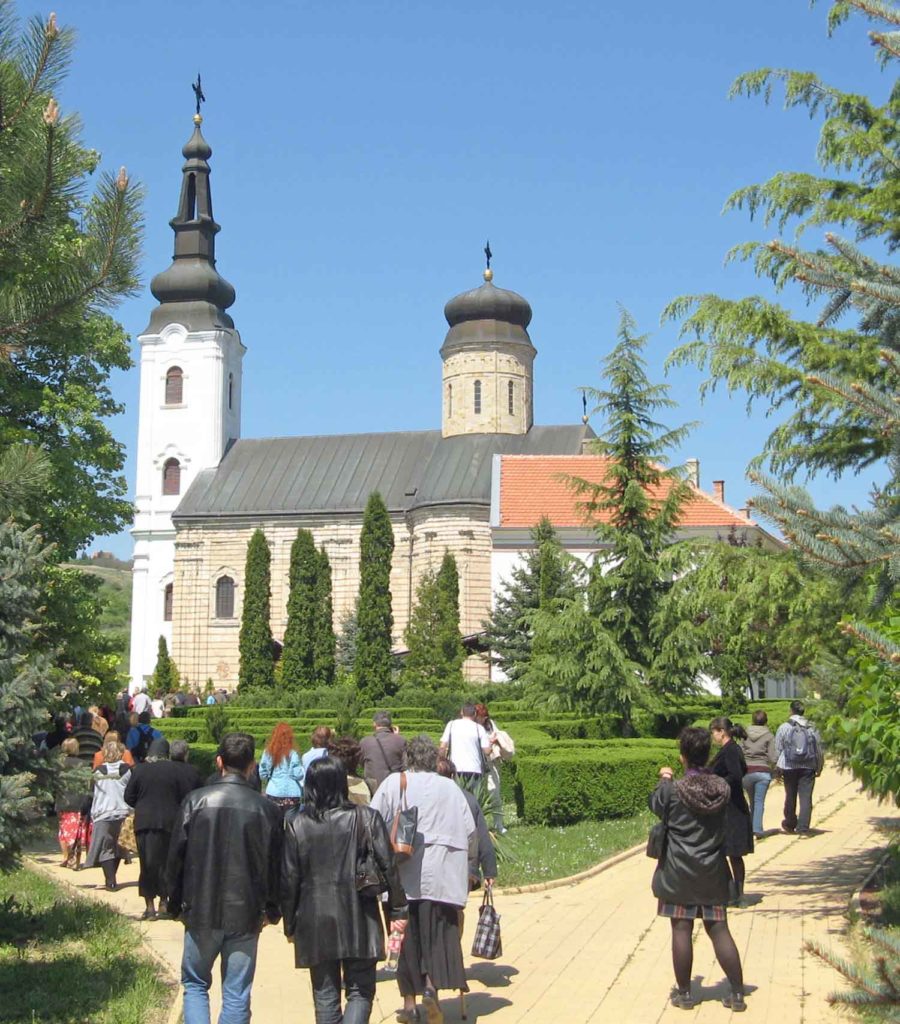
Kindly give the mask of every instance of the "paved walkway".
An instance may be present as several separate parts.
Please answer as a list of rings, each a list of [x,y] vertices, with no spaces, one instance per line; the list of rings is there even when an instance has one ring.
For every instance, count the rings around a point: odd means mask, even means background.
[[[652,1024],[661,1021],[722,1021],[728,1013],[717,1000],[728,989],[702,928],[695,929],[694,992],[705,1000],[691,1013],[669,1007],[668,995],[672,982],[668,923],[655,917],[655,902],[649,892],[652,863],[639,853],[588,880],[536,893],[497,895],[497,905],[502,917],[504,957],[496,963],[467,959],[469,971],[468,1021],[489,1020],[491,1024],[613,1022]],[[774,834],[762,841],[748,861],[747,891],[752,907],[729,913],[731,927],[743,957],[749,1009],[743,1019],[786,1024],[817,1024],[840,1019],[824,999],[839,984],[839,976],[803,949],[808,939],[839,949],[848,900],[872,867],[884,840],[875,830],[889,812],[861,795],[850,778],[829,769],[817,783],[814,819],[817,833],[807,838]],[[258,1024],[313,1024],[313,1012],[307,971],[294,970],[292,949],[285,943],[280,927],[263,930],[253,1001],[253,1017]],[[127,887],[113,894],[101,890],[99,869],[76,874],[57,867],[55,857],[39,856],[34,860],[61,880],[137,919],[144,905],[136,893],[136,864],[120,870]],[[172,921],[140,925],[148,942],[177,975],[184,929]],[[401,1004],[393,976],[381,971],[372,1022],[393,1021],[393,1010]],[[770,824],[778,821],[782,789],[771,789],[767,813]],[[461,1020],[459,1000],[447,998],[443,1003],[448,1024]],[[470,950],[477,900],[468,909],[463,947]]]

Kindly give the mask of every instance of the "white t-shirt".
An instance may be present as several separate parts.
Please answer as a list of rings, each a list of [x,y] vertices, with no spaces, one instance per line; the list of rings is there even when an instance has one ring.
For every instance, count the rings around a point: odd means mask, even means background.
[[[485,728],[472,719],[460,718],[447,723],[440,742],[447,745],[449,749],[449,757],[458,773],[482,774],[484,769],[483,751],[489,744],[489,738]]]
[[[140,714],[151,709],[150,708],[151,702],[149,696],[144,692],[139,692],[133,697],[132,706],[134,712]]]
[[[159,719],[164,717],[164,703],[162,699],[154,699],[150,701],[150,708],[153,718]]]

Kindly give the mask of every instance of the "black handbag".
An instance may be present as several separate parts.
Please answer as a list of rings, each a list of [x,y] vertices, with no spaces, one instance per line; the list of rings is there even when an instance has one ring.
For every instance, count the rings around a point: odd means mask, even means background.
[[[652,826],[649,833],[646,849],[647,857],[660,861],[664,859],[667,847],[669,806],[671,799],[671,795],[665,804],[663,819]]]
[[[400,807],[395,814],[392,822],[390,834],[391,843],[397,860],[403,861],[409,858],[413,853],[418,821],[418,807],[409,807],[406,794],[407,784],[406,772],[402,772],[400,776]]]
[[[389,886],[374,854],[374,841],[372,837],[368,816],[361,807],[356,807],[357,830],[356,888],[359,895],[376,899],[384,892],[388,891]]]

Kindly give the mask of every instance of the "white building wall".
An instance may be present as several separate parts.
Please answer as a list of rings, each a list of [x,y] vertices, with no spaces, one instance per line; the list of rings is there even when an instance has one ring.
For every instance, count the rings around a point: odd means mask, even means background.
[[[236,329],[188,332],[182,325],[173,322],[157,334],[141,335],[138,443],[134,525],[131,532],[135,541],[130,660],[131,687],[149,678],[155,666],[159,635],[165,636],[171,650],[172,624],[164,621],[164,590],[174,578],[174,529],[171,516],[198,472],[218,465],[230,440],[240,437],[241,368],[244,349]],[[181,367],[183,379],[183,402],[174,406],[165,404],[166,374],[171,367]],[[163,465],[171,458],[178,459],[181,469],[179,495],[163,495]]]

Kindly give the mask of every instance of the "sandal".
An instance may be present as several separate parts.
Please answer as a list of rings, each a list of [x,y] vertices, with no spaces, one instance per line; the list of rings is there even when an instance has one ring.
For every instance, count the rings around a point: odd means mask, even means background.
[[[734,990],[728,995],[722,998],[722,1002],[723,1006],[732,1010],[732,1012],[744,1012],[746,1009],[746,1004],[743,992]]]
[[[686,1010],[690,1010],[694,1008],[696,1003],[692,996],[690,989],[682,990],[674,987],[670,995],[670,1004],[674,1007]]]

